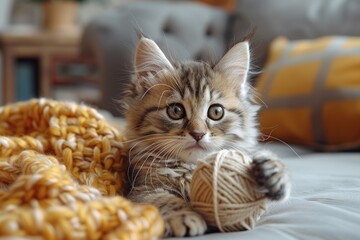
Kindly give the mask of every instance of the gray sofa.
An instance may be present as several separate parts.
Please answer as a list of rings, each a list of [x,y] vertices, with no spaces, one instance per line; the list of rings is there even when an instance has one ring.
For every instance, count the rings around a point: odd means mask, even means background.
[[[100,102],[100,106],[116,115],[120,114],[114,101],[122,98],[122,85],[128,82],[131,76],[134,50],[138,39],[136,30],[140,30],[155,41],[170,59],[179,60],[185,59],[215,61],[231,46],[246,36],[253,29],[257,30],[251,41],[253,57],[253,66],[254,72],[260,70],[264,64],[270,43],[275,37],[282,35],[292,39],[313,38],[328,35],[343,35],[360,36],[360,2],[356,0],[306,0],[302,1],[292,0],[285,1],[279,0],[237,0],[236,10],[231,14],[218,9],[187,1],[157,1],[135,2],[107,11],[90,22],[85,29],[82,42],[83,54],[96,59],[100,72],[102,96]]]
[[[149,2],[135,2],[109,11],[93,20],[85,30],[83,40],[83,53],[97,60],[102,80],[102,99],[101,108],[111,111],[114,115],[118,115],[114,99],[121,99],[122,85],[131,79],[133,55],[137,40],[136,28],[140,30],[156,41],[170,59],[193,59],[215,61],[233,44],[244,37],[252,28],[256,27],[256,33],[251,39],[253,58],[253,68],[257,70],[261,69],[266,59],[270,43],[275,37],[282,35],[292,39],[310,39],[327,35],[360,36],[360,0],[287,0],[238,0],[236,10],[231,14],[218,9],[190,2],[173,1]],[[284,144],[266,144],[262,147],[268,148],[281,156],[290,171],[293,186],[290,201],[270,204],[267,213],[261,218],[252,231],[229,233],[218,233],[193,238],[200,239],[272,239],[276,240],[301,239],[360,239],[360,233],[357,228],[360,224],[360,155],[359,151],[333,153],[317,152],[298,146],[288,146]],[[252,77],[256,81],[256,74]]]
[[[225,51],[227,47],[226,35],[230,24],[230,16],[221,10],[212,8],[197,4],[177,2],[173,3],[169,2],[135,2],[130,4],[111,10],[100,16],[90,23],[86,28],[83,37],[83,53],[88,56],[93,57],[97,59],[101,78],[102,97],[100,105],[114,114],[119,115],[114,102],[115,99],[120,99],[122,94],[122,85],[128,82],[131,76],[133,69],[133,59],[134,49],[138,39],[137,32],[139,30],[154,40],[170,59],[179,60],[191,59],[201,60],[218,59]]]

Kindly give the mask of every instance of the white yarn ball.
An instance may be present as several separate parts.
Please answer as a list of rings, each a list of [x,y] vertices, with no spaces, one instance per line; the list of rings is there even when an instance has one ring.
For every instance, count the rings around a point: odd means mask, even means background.
[[[236,150],[223,150],[210,156],[196,168],[192,178],[190,187],[191,191],[191,203],[194,210],[201,214],[210,226],[215,227],[223,232],[246,230],[252,229],[259,218],[266,210],[266,196],[258,190],[258,186],[250,173],[252,159],[246,154]]]

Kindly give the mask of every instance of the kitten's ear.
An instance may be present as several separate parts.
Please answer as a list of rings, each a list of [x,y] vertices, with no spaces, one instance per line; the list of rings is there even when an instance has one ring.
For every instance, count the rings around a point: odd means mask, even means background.
[[[214,69],[228,76],[232,80],[238,83],[243,84],[246,82],[247,76],[249,70],[250,64],[250,56],[249,43],[246,41],[238,43],[231,48],[224,56],[215,67]]]
[[[174,68],[161,50],[153,40],[143,37],[141,37],[139,41],[136,49],[135,58],[135,70],[137,75],[145,77],[149,75],[156,75],[160,71],[166,69],[171,70]]]

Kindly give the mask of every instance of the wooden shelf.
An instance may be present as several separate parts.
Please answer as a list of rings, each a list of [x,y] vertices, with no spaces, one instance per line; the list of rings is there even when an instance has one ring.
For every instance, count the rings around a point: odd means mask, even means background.
[[[60,63],[67,63],[71,64],[73,62],[91,63],[91,60],[87,59],[81,59],[80,54],[80,33],[66,34],[58,34],[38,31],[24,32],[10,31],[6,32],[0,33],[0,49],[3,54],[3,85],[1,88],[3,92],[3,104],[14,102],[17,100],[15,95],[16,83],[15,74],[16,68],[16,64],[19,59],[31,59],[36,62],[38,74],[37,73],[38,91],[39,97],[51,97],[51,85],[60,81],[69,82],[70,80],[57,75],[56,68]],[[95,81],[93,78],[91,81]]]

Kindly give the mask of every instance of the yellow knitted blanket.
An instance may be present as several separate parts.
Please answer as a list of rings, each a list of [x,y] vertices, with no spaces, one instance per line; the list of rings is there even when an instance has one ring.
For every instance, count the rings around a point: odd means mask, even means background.
[[[121,196],[125,187],[124,183],[126,170],[126,152],[123,146],[123,137],[94,109],[83,105],[40,99],[10,105],[0,108],[0,236],[12,237],[11,236],[41,239],[153,239],[161,236],[163,229],[163,223],[155,207],[132,203]]]

